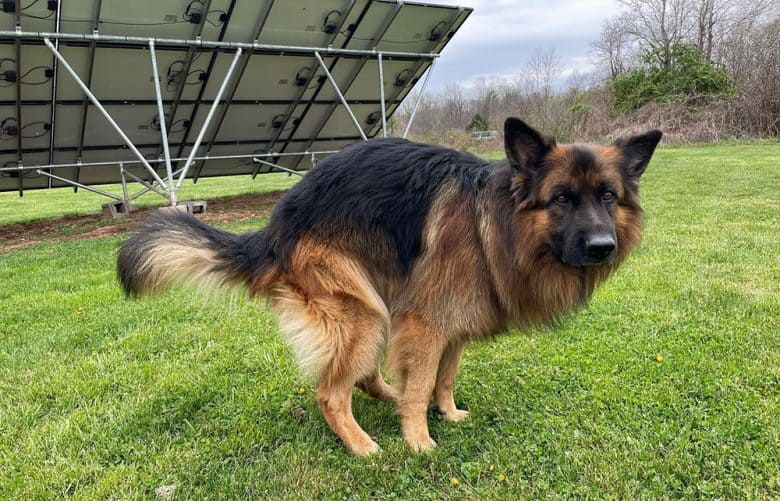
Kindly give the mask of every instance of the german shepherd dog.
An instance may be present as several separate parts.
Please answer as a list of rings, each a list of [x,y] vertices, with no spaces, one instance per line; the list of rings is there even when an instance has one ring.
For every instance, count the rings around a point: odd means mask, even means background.
[[[150,217],[118,251],[118,274],[128,296],[159,292],[174,282],[196,282],[202,287],[239,285],[268,298],[302,369],[316,380],[316,398],[328,424],[352,453],[363,455],[378,451],[378,444],[355,422],[350,405],[354,386],[379,399],[397,402],[405,441],[416,452],[436,446],[428,433],[427,410],[431,397],[446,421],[461,421],[469,413],[456,407],[452,390],[464,346],[468,340],[487,338],[508,329],[548,323],[586,303],[595,290],[640,241],[642,214],[638,198],[639,181],[662,135],[657,130],[621,139],[610,146],[557,144],[520,120],[510,117],[505,124],[506,161],[491,163],[470,154],[396,138],[378,139],[355,144],[319,163],[279,201],[265,230],[236,235],[213,228],[193,217],[176,211],[162,211]],[[396,384],[387,385],[379,369],[384,350]]]

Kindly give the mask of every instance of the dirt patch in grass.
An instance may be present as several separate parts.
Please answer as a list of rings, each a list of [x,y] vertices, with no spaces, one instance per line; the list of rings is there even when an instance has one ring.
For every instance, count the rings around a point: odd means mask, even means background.
[[[31,246],[39,243],[111,236],[127,232],[157,208],[144,208],[132,213],[128,219],[109,219],[100,215],[69,216],[63,218],[0,226],[0,253]],[[267,216],[276,202],[283,195],[283,191],[270,192],[272,193],[244,195],[208,201],[207,212],[199,217],[209,224],[238,221]]]

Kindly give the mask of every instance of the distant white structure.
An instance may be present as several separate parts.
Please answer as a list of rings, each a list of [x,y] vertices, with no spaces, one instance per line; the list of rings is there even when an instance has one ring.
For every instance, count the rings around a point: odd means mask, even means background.
[[[488,131],[475,131],[471,133],[472,138],[479,140],[485,140],[494,139],[498,137],[498,132],[494,130]]]

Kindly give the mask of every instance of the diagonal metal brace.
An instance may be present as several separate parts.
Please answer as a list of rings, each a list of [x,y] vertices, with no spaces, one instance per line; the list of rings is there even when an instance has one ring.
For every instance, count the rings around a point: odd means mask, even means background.
[[[286,168],[274,163],[257,158],[252,158],[253,162],[271,167],[277,169],[302,177],[305,175],[301,173],[292,169]]]
[[[359,132],[363,140],[367,140],[367,137],[364,131],[341,91],[338,85],[318,51],[313,52],[317,60],[327,77],[346,110]]]

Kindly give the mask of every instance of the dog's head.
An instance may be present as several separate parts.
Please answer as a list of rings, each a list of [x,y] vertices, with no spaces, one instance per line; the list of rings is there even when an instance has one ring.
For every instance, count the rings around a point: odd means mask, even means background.
[[[517,209],[522,212],[534,210],[536,231],[547,233],[547,242],[551,251],[560,261],[571,266],[608,265],[625,256],[639,241],[642,211],[639,205],[638,195],[639,181],[662,135],[658,130],[617,140],[613,145],[606,147],[595,145],[559,145],[518,119],[510,118],[505,121],[505,147],[508,160],[514,169],[513,194]]]

